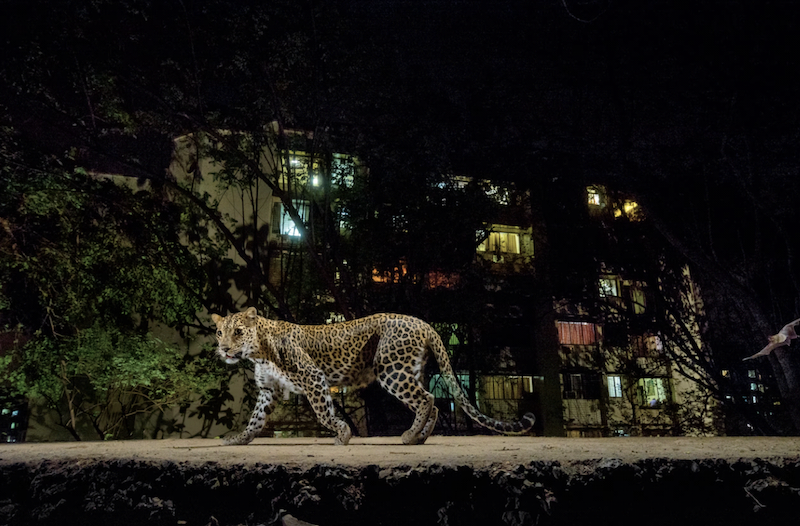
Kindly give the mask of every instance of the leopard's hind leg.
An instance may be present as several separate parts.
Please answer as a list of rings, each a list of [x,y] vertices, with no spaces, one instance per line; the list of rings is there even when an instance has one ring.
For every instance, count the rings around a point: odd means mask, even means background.
[[[423,444],[432,433],[435,427],[435,425],[438,419],[438,408],[434,405],[431,410],[428,420],[425,424],[419,436],[418,444]]]
[[[435,411],[433,395],[425,390],[418,378],[410,372],[395,370],[394,366],[390,365],[386,367],[379,366],[378,375],[378,380],[381,386],[415,412],[415,418],[410,428],[402,434],[402,443],[410,445],[423,443],[434,427],[428,423],[434,424],[439,411]]]

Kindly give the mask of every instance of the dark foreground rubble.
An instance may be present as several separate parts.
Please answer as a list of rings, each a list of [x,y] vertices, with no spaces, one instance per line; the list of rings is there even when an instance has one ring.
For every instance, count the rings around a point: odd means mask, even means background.
[[[496,525],[659,524],[748,525],[777,521],[793,525],[800,516],[800,456],[759,459],[671,458],[547,460],[462,464],[402,464],[336,465],[327,461],[277,464],[154,459],[67,457],[19,462],[0,451],[0,524],[165,525],[345,525]]]

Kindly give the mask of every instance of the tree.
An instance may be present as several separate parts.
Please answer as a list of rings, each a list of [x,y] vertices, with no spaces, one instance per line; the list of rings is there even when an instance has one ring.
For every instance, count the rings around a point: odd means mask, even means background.
[[[207,391],[219,381],[220,369],[201,356],[186,356],[174,342],[163,341],[154,335],[161,325],[181,329],[193,324],[201,302],[198,263],[180,242],[181,209],[177,201],[151,192],[135,194],[109,180],[95,178],[54,158],[39,158],[14,139],[12,131],[5,128],[2,147],[4,192],[0,201],[0,221],[3,231],[0,259],[0,319],[5,330],[25,335],[25,341],[2,357],[3,388],[13,393],[44,400],[58,422],[78,440],[90,433],[99,439],[141,436],[145,420]]]
[[[795,284],[797,278],[793,263],[794,241],[783,226],[789,208],[777,209],[768,214],[747,205],[752,198],[736,191],[726,197],[740,204],[726,213],[709,203],[688,204],[687,215],[668,224],[662,219],[658,220],[658,230],[691,264],[703,298],[702,326],[710,346],[696,355],[695,365],[703,368],[723,390],[721,394],[727,407],[744,413],[751,427],[760,433],[786,433],[791,428],[800,429],[800,416],[797,412],[798,372],[800,365],[790,350],[781,347],[780,354],[749,366],[757,368],[769,366],[775,379],[789,422],[781,422],[780,413],[771,408],[766,412],[745,400],[747,393],[744,387],[722,376],[723,371],[744,370],[740,360],[760,349],[768,336],[794,316],[800,291]],[[702,210],[715,216],[700,230],[690,220]],[[769,417],[772,412],[777,412],[778,418]]]
[[[31,31],[9,30],[10,59],[4,68],[2,92],[9,102],[10,122],[44,152],[73,165],[130,178],[129,187],[146,181],[147,190],[129,199],[110,185],[82,190],[102,199],[104,210],[138,206],[163,198],[181,207],[159,217],[181,227],[175,232],[160,232],[159,243],[171,243],[179,259],[140,251],[166,272],[155,279],[175,280],[170,289],[189,311],[187,296],[195,295],[193,305],[219,311],[236,310],[249,303],[283,319],[323,322],[334,310],[347,319],[370,310],[365,297],[376,262],[389,265],[410,257],[416,273],[430,268],[418,250],[426,236],[407,236],[395,251],[376,241],[382,232],[391,232],[398,218],[415,215],[417,232],[432,234],[422,227],[422,214],[441,208],[415,205],[430,181],[398,179],[389,192],[375,193],[384,184],[373,177],[353,177],[354,158],[344,161],[333,156],[342,140],[334,137],[348,68],[325,36],[337,36],[336,20],[309,32],[305,22],[321,17],[317,9],[297,11],[294,5],[248,6],[218,0],[191,7],[180,3],[156,10],[133,3],[98,2],[55,5]],[[288,242],[270,242],[274,204],[258,198],[275,197],[298,235]],[[164,174],[170,149],[181,136],[194,147],[181,174]],[[238,213],[225,215],[218,197],[231,190],[242,198]],[[85,323],[77,323],[71,332],[55,326],[49,331],[56,337],[82,335]],[[27,22],[32,14],[23,3],[11,3],[16,19]],[[340,151],[359,153],[359,144],[345,135],[347,142]],[[312,169],[323,179],[319,188],[307,183]],[[103,239],[109,242],[117,225],[107,221]],[[119,33],[103,20],[114,18],[127,29]],[[74,295],[78,306],[89,291],[84,284]],[[122,269],[137,262],[131,252],[129,261],[112,259]],[[195,166],[209,159],[215,167],[203,173]],[[298,123],[313,134],[297,134],[290,129]],[[295,167],[295,151],[302,152],[303,167]],[[80,174],[63,184],[80,187]],[[143,312],[144,324],[161,313]],[[245,296],[231,297],[231,282]],[[51,215],[73,220],[59,208]],[[76,418],[71,413],[67,423],[74,431]],[[474,243],[474,221],[466,231]],[[139,298],[138,309],[154,298]],[[72,160],[63,159],[64,150],[72,151]],[[79,275],[78,269],[63,269],[66,274]],[[120,232],[121,241],[136,231]],[[186,322],[171,314],[174,325]],[[181,236],[186,246],[174,245]],[[98,255],[112,262],[111,254]],[[85,202],[77,210],[91,209]],[[158,55],[158,64],[147,58]]]

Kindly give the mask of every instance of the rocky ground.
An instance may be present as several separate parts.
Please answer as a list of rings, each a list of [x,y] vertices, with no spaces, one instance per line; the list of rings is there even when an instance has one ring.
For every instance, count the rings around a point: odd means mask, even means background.
[[[72,524],[257,525],[310,523],[322,526],[344,525],[579,524],[677,524],[761,524],[768,520],[795,524],[800,516],[800,438],[650,438],[574,439],[483,437],[433,437],[423,446],[401,446],[396,438],[354,439],[348,447],[334,447],[332,439],[260,439],[248,446],[220,447],[218,441],[206,440],[17,444],[0,446],[0,524]]]

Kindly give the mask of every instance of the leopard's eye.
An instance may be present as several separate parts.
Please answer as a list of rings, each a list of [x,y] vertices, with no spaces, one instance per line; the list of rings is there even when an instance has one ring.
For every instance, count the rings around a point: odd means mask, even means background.
[[[236,330],[235,328],[234,334],[236,337],[240,336],[243,334],[243,330],[241,328],[237,328]]]
[[[222,337],[222,332],[221,330],[217,330],[216,333],[217,337]]]

